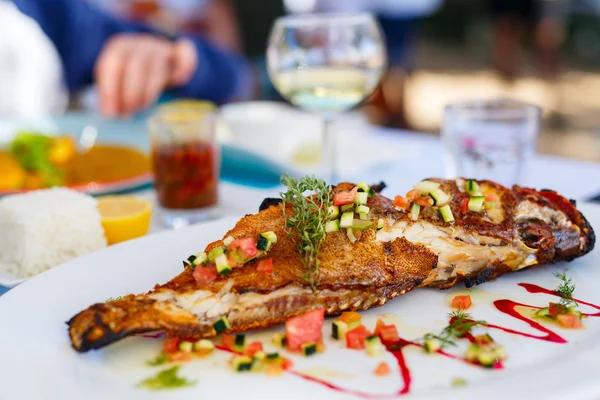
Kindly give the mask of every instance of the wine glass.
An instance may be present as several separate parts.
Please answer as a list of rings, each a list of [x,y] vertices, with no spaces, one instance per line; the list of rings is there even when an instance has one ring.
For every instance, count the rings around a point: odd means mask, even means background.
[[[331,184],[337,181],[337,165],[336,138],[331,126],[334,116],[357,105],[373,92],[379,82],[387,63],[384,39],[379,25],[373,16],[367,13],[356,14],[307,14],[282,17],[276,20],[271,32],[267,52],[267,62],[268,72],[272,82],[282,96],[301,109],[321,115],[323,122],[323,138],[322,155],[325,177]]]

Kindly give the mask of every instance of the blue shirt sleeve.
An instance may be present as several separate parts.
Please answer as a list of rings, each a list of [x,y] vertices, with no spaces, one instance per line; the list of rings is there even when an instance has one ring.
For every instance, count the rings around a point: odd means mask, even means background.
[[[157,33],[147,27],[115,18],[91,6],[83,0],[13,0],[20,11],[37,21],[41,28],[54,44],[63,62],[67,87],[72,92],[92,83],[95,63],[106,41],[114,34],[130,32]],[[242,57],[223,51],[202,38],[189,36],[194,42],[198,51],[199,60],[197,70],[189,83],[173,90],[178,95],[211,100],[217,102],[223,102],[236,95],[243,83],[244,73],[247,67]]]

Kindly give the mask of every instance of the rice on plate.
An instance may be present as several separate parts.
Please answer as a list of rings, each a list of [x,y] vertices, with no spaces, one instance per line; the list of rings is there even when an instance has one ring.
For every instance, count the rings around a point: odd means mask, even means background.
[[[0,273],[18,278],[31,277],[79,256],[106,247],[106,241],[95,199],[88,195],[64,188],[53,188],[5,197],[0,200]]]

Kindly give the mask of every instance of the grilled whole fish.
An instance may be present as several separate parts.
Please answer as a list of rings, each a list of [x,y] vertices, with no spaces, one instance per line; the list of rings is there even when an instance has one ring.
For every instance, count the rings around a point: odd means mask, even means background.
[[[396,208],[391,200],[378,193],[368,200],[372,221],[384,220],[384,226],[381,230],[367,229],[353,245],[344,232],[328,233],[322,249],[319,280],[314,292],[303,278],[306,270],[296,249],[296,235],[285,233],[283,211],[276,199],[265,199],[259,213],[242,218],[225,236],[258,238],[261,232],[274,231],[279,239],[267,255],[273,260],[274,270],[271,274],[256,271],[258,260],[253,260],[233,269],[230,274],[218,277],[211,285],[199,286],[190,267],[169,282],[141,295],[129,295],[115,301],[93,305],[73,317],[68,323],[72,347],[81,352],[102,347],[132,334],[161,330],[178,337],[209,337],[217,335],[212,323],[225,315],[230,324],[230,333],[280,324],[292,317],[314,309],[324,308],[327,315],[334,315],[346,310],[362,310],[382,305],[392,298],[418,287],[429,286],[447,288],[462,280],[469,287],[506,273],[535,265],[574,259],[592,250],[595,240],[594,232],[586,220],[570,201],[550,190],[537,191],[516,187],[511,190],[490,181],[479,181],[483,194],[496,196],[496,207],[477,213],[466,211],[464,199],[468,199],[463,180],[453,181],[430,179],[439,183],[441,189],[451,197],[449,203],[455,219],[454,223],[444,222],[436,208],[428,207],[423,209],[418,219],[413,220],[407,211]],[[355,185],[343,182],[334,188],[334,192],[349,191]],[[206,252],[224,243],[219,240],[207,246]],[[287,205],[286,212],[291,212],[291,207]]]

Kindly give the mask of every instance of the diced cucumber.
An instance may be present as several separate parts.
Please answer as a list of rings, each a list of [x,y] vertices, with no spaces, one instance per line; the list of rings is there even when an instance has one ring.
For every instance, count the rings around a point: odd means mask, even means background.
[[[454,222],[455,220],[450,207],[449,205],[445,205],[445,206],[439,208],[439,211],[444,221],[450,223]]]
[[[236,334],[235,337],[234,342],[234,346],[235,350],[240,352],[244,350],[246,342],[246,338],[244,334]]]
[[[347,236],[352,244],[354,244],[357,240],[355,236],[352,228],[347,228],[346,231]]]
[[[478,356],[478,360],[481,365],[487,367],[491,367],[497,362],[497,358],[494,352],[490,351],[480,351]]]
[[[208,257],[209,261],[214,262],[215,262],[216,258],[219,256],[224,254],[224,248],[221,246],[219,246],[214,248],[208,253]]]
[[[535,316],[540,317],[548,317],[550,313],[549,308],[550,307],[546,307],[539,309],[535,314]]]
[[[496,202],[485,202],[485,208],[488,209],[495,209],[497,206]]]
[[[355,219],[353,220],[352,229],[354,230],[358,230],[362,231],[370,228],[373,224],[373,222],[359,219]]]
[[[228,274],[232,271],[231,267],[229,265],[227,257],[225,254],[220,254],[215,260],[216,268],[219,274],[224,275]]]
[[[197,258],[196,255],[190,255],[187,259],[187,263],[191,265],[194,265],[194,262],[196,259]]]
[[[178,346],[180,351],[186,352],[187,353],[191,353],[193,349],[193,343],[189,341],[183,340],[181,341],[180,341]]]
[[[416,221],[418,218],[420,213],[420,209],[421,209],[420,205],[416,203],[414,203],[411,205],[410,214],[410,219],[414,221]]]
[[[226,246],[228,246],[236,239],[232,236],[230,236],[226,237],[223,241],[223,244]]]
[[[437,206],[441,206],[446,204],[449,202],[450,198],[446,193],[439,188],[436,188],[429,193],[429,195],[434,201],[434,205]]]
[[[348,330],[348,326],[345,322],[341,321],[334,321],[332,324],[332,338],[336,340],[343,340]]]
[[[497,345],[493,350],[495,357],[498,360],[505,360],[506,358],[506,352],[503,346],[499,345]]]
[[[338,232],[340,229],[340,225],[339,220],[335,219],[337,220],[332,220],[327,222],[325,225],[325,231],[328,233],[334,232]]]
[[[317,353],[317,344],[314,342],[310,342],[301,345],[302,352],[305,356],[309,356],[313,355]]]
[[[433,338],[429,339],[424,342],[424,350],[428,353],[432,353],[436,352],[441,349],[441,343],[439,339]]]
[[[477,343],[473,343],[467,348],[466,355],[466,359],[471,362],[475,362],[479,360],[479,355],[481,351],[480,347]]]
[[[270,353],[266,354],[266,359],[269,360],[277,360],[280,356],[278,352],[272,352],[274,353]]]
[[[262,236],[260,236],[257,243],[257,249],[259,250],[266,251],[270,248],[271,244],[271,242],[266,238]]]
[[[467,180],[466,184],[465,185],[465,191],[469,194],[473,196],[477,196],[481,195],[481,191],[479,186],[477,182],[474,180]]]
[[[355,213],[362,214],[367,214],[370,212],[370,208],[368,206],[364,205],[360,205],[355,208]]]
[[[253,360],[252,369],[250,370],[254,371],[258,371],[262,369],[263,368],[266,355],[263,351],[257,351],[252,358]]]
[[[204,252],[199,252],[195,254],[196,259],[192,262],[195,266],[203,264],[207,259],[207,254]]]
[[[287,344],[287,342],[285,334],[277,333],[273,335],[272,340],[273,344],[274,344],[280,347],[285,347]]]
[[[340,212],[345,213],[343,212],[353,211],[354,209],[354,204],[345,204],[347,205],[340,206]]]
[[[358,214],[359,219],[365,221],[369,220],[369,214],[360,213],[362,214]]]
[[[331,219],[335,219],[339,216],[340,212],[340,208],[337,206],[329,206],[328,209],[328,218]]]
[[[378,357],[384,354],[385,349],[382,344],[381,340],[378,336],[372,335],[365,338],[365,342],[367,353],[370,356],[374,357]]]
[[[484,207],[485,198],[482,196],[473,196],[469,199],[468,204],[468,210],[474,212],[479,212],[483,211]]]
[[[354,203],[357,205],[366,205],[367,203],[368,197],[368,193],[364,192],[357,192],[355,196]]]
[[[434,190],[438,188],[439,188],[440,184],[439,183],[425,180],[417,183],[413,186],[413,188],[421,193],[421,194],[426,195],[430,193]]]
[[[270,242],[273,244],[277,243],[277,235],[272,231],[266,231],[268,232],[264,232],[259,236],[266,238]]]
[[[209,352],[213,350],[214,349],[214,345],[212,341],[206,339],[202,339],[195,342],[193,347],[195,352]]]
[[[242,372],[249,371],[252,369],[253,361],[249,356],[235,356],[232,361],[232,366],[235,372]]]
[[[365,181],[362,181],[357,184],[358,188],[357,192],[367,192],[368,194],[369,189],[370,189],[368,185]]]
[[[368,197],[370,198],[374,197],[375,193],[375,190],[373,188],[369,188],[368,193]]]
[[[378,221],[377,228],[377,230],[379,230],[383,229],[384,225],[384,221],[381,217]]]
[[[213,323],[213,327],[215,330],[217,334],[223,333],[224,332],[231,327],[225,315],[219,319]]]
[[[347,228],[352,226],[354,218],[354,212],[350,211],[343,213],[340,219],[340,228]]]

